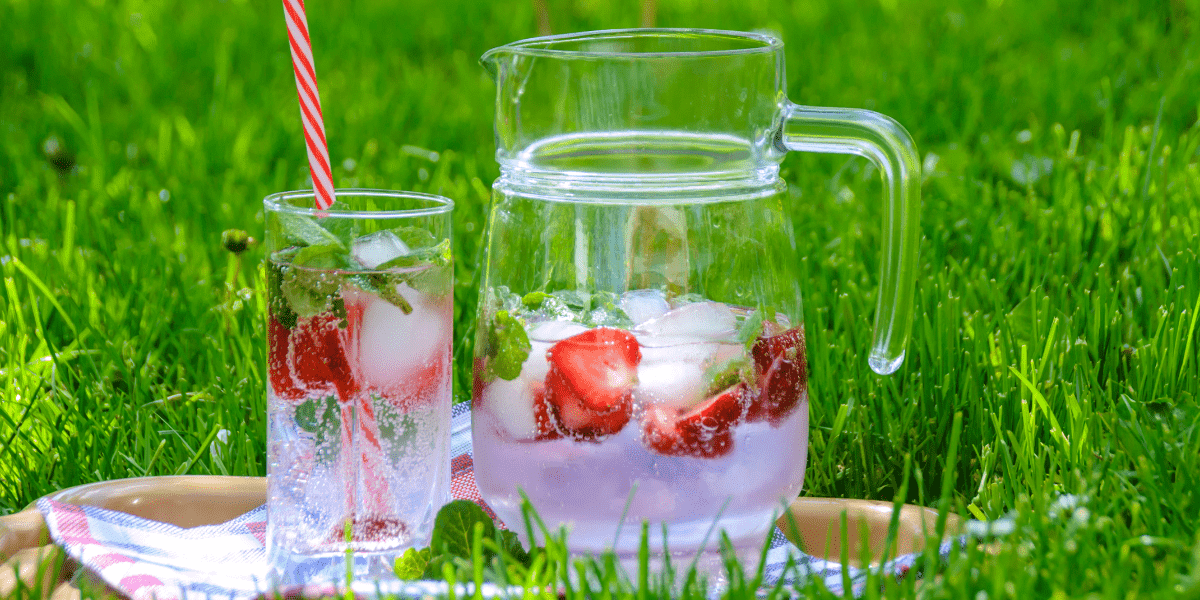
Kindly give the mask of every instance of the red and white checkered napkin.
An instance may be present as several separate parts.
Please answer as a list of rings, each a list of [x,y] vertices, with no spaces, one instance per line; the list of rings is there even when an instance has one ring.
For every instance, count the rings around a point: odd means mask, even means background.
[[[212,598],[248,599],[268,592],[265,540],[266,516],[265,505],[223,524],[185,529],[111,510],[66,504],[44,498],[37,503],[47,523],[53,540],[81,565],[98,575],[111,587],[134,600]],[[452,497],[473,500],[491,514],[475,483],[471,450],[469,403],[454,406],[451,446]],[[767,582],[775,582],[784,572],[790,557],[797,566],[796,575],[823,578],[830,590],[841,591],[844,580],[841,565],[805,555],[793,546],[776,529],[767,558]],[[379,592],[412,598],[446,594],[446,582],[429,581],[408,583],[355,583],[355,593],[369,595]],[[915,554],[891,561],[887,569],[901,576],[912,566]],[[850,581],[856,593],[860,592],[867,573],[851,568]]]

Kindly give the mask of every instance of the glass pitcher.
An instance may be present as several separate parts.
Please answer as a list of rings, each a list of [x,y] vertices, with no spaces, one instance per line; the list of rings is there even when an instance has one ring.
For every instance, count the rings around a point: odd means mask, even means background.
[[[755,559],[782,508],[800,492],[807,457],[808,377],[797,254],[778,165],[789,150],[861,155],[878,167],[885,183],[884,253],[869,366],[882,375],[898,369],[910,331],[920,201],[918,155],[910,136],[896,121],[873,111],[793,105],[786,97],[782,41],[770,35],[721,31],[644,29],[594,32],[529,39],[493,49],[481,59],[496,81],[495,133],[501,176],[496,182],[486,237],[474,367],[473,414],[474,468],[480,492],[503,521],[523,533],[522,493],[552,531],[566,525],[573,552],[615,551],[622,559],[634,560],[646,520],[652,549],[659,555],[665,543],[678,566],[697,558],[702,569],[720,570],[717,531],[723,530],[744,558]]]

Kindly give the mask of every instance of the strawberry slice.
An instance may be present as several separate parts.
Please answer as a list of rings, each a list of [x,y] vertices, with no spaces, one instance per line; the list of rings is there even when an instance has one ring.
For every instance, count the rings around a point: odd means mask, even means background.
[[[341,401],[349,402],[360,390],[343,345],[342,331],[339,327],[339,319],[331,313],[323,313],[298,322],[289,339],[290,350],[288,360],[294,378],[307,392],[328,393],[336,391]]]
[[[291,331],[272,316],[268,316],[268,355],[269,381],[271,389],[277,397],[290,402],[295,402],[305,397],[305,390],[298,385],[291,372],[288,362],[288,353]]]
[[[546,378],[545,398],[548,415],[562,433],[576,440],[598,441],[621,430],[629,420],[632,406],[632,389],[636,382],[637,366],[642,356],[637,341],[628,331],[612,328],[598,327],[564,339],[554,344],[546,353],[550,368]]]
[[[794,411],[807,390],[807,365],[805,351],[805,336],[803,327],[796,327],[776,335],[759,337],[751,349],[760,386],[759,400],[751,405],[747,419],[751,421],[767,420],[776,425]]]
[[[654,452],[672,456],[692,456],[700,458],[716,458],[729,454],[733,448],[733,428],[744,419],[751,397],[750,389],[745,383],[739,382],[693,407],[681,412],[667,405],[655,404],[647,408],[642,420],[642,437],[644,445]]]
[[[483,396],[483,392],[485,388],[487,371],[487,358],[484,356],[476,356],[473,361],[472,368],[472,410],[478,409],[482,406]]]
[[[450,380],[447,366],[450,362],[451,349],[448,343],[444,349],[438,352],[436,359],[411,372],[408,380],[404,386],[394,386],[387,390],[387,399],[391,405],[405,412],[424,407],[433,406],[439,401],[449,397]]]
[[[546,400],[545,389],[537,389],[534,393],[534,418],[536,426],[536,435],[533,441],[544,441],[558,439],[562,438],[563,436],[551,413],[550,406]]]

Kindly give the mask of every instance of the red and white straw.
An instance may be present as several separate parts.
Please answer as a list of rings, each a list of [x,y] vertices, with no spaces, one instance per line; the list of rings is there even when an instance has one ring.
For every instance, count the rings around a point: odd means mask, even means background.
[[[320,209],[328,209],[334,201],[334,189],[317,83],[308,28],[303,0],[282,0],[287,27],[311,174],[314,186],[316,206]]]

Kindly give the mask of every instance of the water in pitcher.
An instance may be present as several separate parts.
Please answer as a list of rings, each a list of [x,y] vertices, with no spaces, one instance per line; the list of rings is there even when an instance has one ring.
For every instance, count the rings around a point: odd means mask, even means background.
[[[537,219],[550,225],[523,255],[551,277],[536,290],[491,288],[485,303],[491,329],[481,340],[484,350],[477,364],[473,413],[476,475],[481,491],[505,523],[521,524],[521,491],[548,524],[568,526],[571,548],[596,552],[609,548],[626,557],[636,556],[643,521],[650,522],[651,548],[662,548],[664,529],[671,552],[685,560],[700,551],[716,554],[715,518],[739,551],[757,553],[784,503],[798,494],[805,465],[808,407],[804,330],[786,314],[798,310],[799,297],[792,282],[775,282],[790,311],[743,307],[760,291],[731,275],[774,260],[764,241],[789,245],[772,205],[779,203],[775,174],[744,171],[751,149],[733,139],[655,132],[631,134],[555,139],[530,153],[525,167],[539,171],[536,180],[515,175],[499,184],[495,220]],[[699,239],[687,229],[698,221],[724,240]],[[529,350],[516,365],[510,351],[523,335]],[[627,176],[632,165],[673,175]],[[574,187],[545,184],[559,177],[571,177]],[[554,245],[570,246],[556,255]]]

